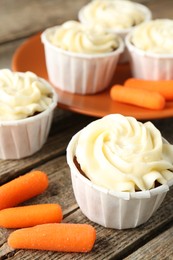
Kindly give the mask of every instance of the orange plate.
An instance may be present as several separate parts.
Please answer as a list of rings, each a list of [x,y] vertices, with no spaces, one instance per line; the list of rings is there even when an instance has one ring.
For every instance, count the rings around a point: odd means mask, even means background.
[[[164,118],[173,116],[173,102],[167,102],[165,109],[158,111],[146,109],[113,101],[111,99],[109,95],[109,89],[100,93],[92,95],[81,95],[68,93],[56,88],[59,98],[58,106],[63,109],[65,109],[80,113],[97,117],[101,117],[113,113],[118,113],[122,114],[126,116],[132,116],[138,119],[149,119]],[[31,71],[35,73],[39,76],[44,78],[48,81],[48,77],[46,69],[44,54],[44,49],[40,38],[40,34],[31,37],[18,48],[15,53],[12,60],[12,69],[15,71],[25,72],[26,71]],[[130,71],[129,64],[120,64],[117,68],[115,77],[113,83],[123,83],[125,79],[129,78],[131,75]]]

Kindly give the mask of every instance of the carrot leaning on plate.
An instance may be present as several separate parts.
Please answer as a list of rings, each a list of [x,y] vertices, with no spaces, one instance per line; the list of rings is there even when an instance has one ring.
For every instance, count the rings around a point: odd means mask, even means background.
[[[46,174],[44,172],[40,171],[31,171],[31,172],[17,178],[1,186],[0,187],[0,210],[3,209],[15,206],[22,202],[23,202],[37,195],[42,193],[48,186],[48,178]]]
[[[124,84],[125,87],[130,87],[134,88],[143,89],[151,91],[155,91],[161,94],[167,100],[173,100],[173,80],[161,80],[157,81],[151,80],[146,80],[135,78],[130,78],[126,80]]]
[[[48,250],[64,252],[88,252],[92,249],[96,239],[96,233],[95,229],[91,225],[85,224],[78,224],[62,223],[56,224],[49,223],[51,224],[46,224],[38,225],[34,227],[21,229],[15,231],[11,233],[8,239],[8,243],[12,248],[17,249],[29,249]]]
[[[57,204],[38,204],[36,205],[22,206],[18,207],[8,208],[1,210],[0,211],[0,227],[9,228],[20,228],[29,227],[41,224],[50,223],[57,223],[61,222],[63,216],[61,207]]]
[[[125,103],[134,105],[139,106],[145,108],[156,110],[160,110],[164,108],[165,106],[165,99],[160,93],[146,90],[141,88],[142,89],[133,88],[129,87],[125,87],[121,85],[114,85],[110,90],[110,95],[112,100]]]

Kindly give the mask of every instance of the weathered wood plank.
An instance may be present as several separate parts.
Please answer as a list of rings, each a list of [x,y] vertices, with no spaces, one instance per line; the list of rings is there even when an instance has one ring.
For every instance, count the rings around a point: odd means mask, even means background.
[[[73,1],[53,0],[36,0],[38,1],[32,0],[20,0],[16,1],[6,0],[1,0],[0,5],[1,5],[0,12],[0,43],[5,42],[25,37],[33,34],[43,29],[66,21],[70,19],[77,19],[77,15],[78,11],[82,6],[88,2],[87,0],[76,0],[75,3]]]
[[[171,228],[162,233],[139,249],[134,253],[129,256],[130,257],[124,258],[127,260],[132,260],[136,259],[140,260],[145,259],[145,258],[147,254],[147,259],[156,259],[154,260],[166,259],[170,260],[173,259],[173,227],[171,227]]]
[[[9,44],[1,44],[0,47],[0,69],[9,68],[10,70],[11,66],[11,63],[13,55],[15,51],[25,40],[25,39],[21,40],[20,40],[8,43]]]
[[[73,194],[69,169],[66,163],[66,157],[62,156],[46,163],[38,168],[48,173],[50,183],[48,189],[42,194],[30,200],[25,204],[48,203],[48,202],[59,203],[62,207],[64,214],[64,222],[83,223],[90,223],[95,226],[97,233],[97,239],[93,250],[88,254],[69,254],[50,252],[45,252],[30,250],[17,250],[14,256],[8,259],[49,259],[72,259],[110,259],[114,257],[117,259],[122,259],[130,253],[140,247],[141,243],[146,243],[156,236],[159,232],[164,230],[165,226],[173,221],[173,188],[168,192],[167,196],[159,210],[154,215],[147,223],[135,229],[121,230],[107,229],[99,225],[90,222],[82,213],[78,208]],[[7,253],[12,251],[10,250],[5,243],[10,232],[5,229],[0,229],[0,257],[4,257]]]
[[[146,6],[148,6],[152,12],[153,13],[153,17],[154,19],[159,18],[166,18],[173,19],[173,1],[171,0],[161,1],[163,0],[151,0],[146,3]]]

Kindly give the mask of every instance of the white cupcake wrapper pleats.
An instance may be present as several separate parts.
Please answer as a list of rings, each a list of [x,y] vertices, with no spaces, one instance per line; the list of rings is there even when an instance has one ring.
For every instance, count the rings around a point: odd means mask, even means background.
[[[153,53],[141,50],[134,46],[131,42],[131,37],[133,32],[127,35],[125,40],[129,55],[132,74],[134,78],[140,78],[146,80],[169,80],[173,79],[173,54],[161,54]]]
[[[57,105],[58,98],[56,93],[52,88],[53,94],[53,101],[49,108],[42,112],[36,115],[23,119],[19,120],[7,121],[0,121],[0,159],[18,159],[26,157],[31,155],[40,150],[46,141],[49,133],[52,121],[53,115],[54,110]]]
[[[55,30],[58,26],[47,29],[43,32],[41,36],[41,40],[44,45],[46,64],[48,74],[50,82],[56,87],[64,91],[80,94],[92,94],[97,93],[107,88],[111,82],[116,70],[117,64],[121,53],[123,53],[124,48],[124,44],[121,38],[119,40],[119,47],[114,51],[107,53],[95,55],[75,53],[63,50],[54,46],[47,40],[46,36],[50,31]]]
[[[160,206],[164,199],[169,188],[169,187],[173,185],[173,179],[168,182],[168,183],[147,191],[131,192],[113,192],[100,187],[96,185],[92,184],[92,182],[80,173],[76,166],[74,162],[75,150],[78,137],[79,133],[77,133],[71,140],[67,148],[67,162],[70,168],[71,172],[71,176],[74,193],[76,200],[83,214],[87,216],[90,220],[103,226],[109,228],[122,229],[133,228],[138,226],[146,222],[154,213]]]

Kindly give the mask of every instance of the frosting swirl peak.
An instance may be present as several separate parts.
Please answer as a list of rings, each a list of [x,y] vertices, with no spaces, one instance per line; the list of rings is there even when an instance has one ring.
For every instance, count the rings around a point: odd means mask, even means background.
[[[89,54],[99,54],[111,52],[118,48],[119,46],[119,38],[115,34],[106,32],[99,26],[93,27],[89,27],[82,24],[76,21],[68,21],[61,25],[62,26],[57,26],[50,29],[48,29],[46,36],[47,40],[52,44],[57,47],[67,51],[78,53]]]
[[[8,69],[2,69],[0,72],[0,120],[5,121],[23,119],[30,116],[34,115],[34,113],[41,112],[47,109],[52,102],[53,102],[52,97],[52,90],[48,83],[31,72],[21,73],[17,72],[13,72]]]
[[[131,42],[138,48],[145,51],[162,54],[173,54],[173,20],[169,19],[158,19],[150,21],[141,24],[137,27],[135,29],[132,34],[132,37]]]
[[[169,179],[173,178],[173,152],[173,146],[163,141],[160,131],[150,122],[142,123],[131,117],[127,117],[117,114],[113,114],[104,117],[93,122],[81,130],[76,148],[76,156],[82,170],[93,183],[108,189],[115,191],[126,191],[133,192],[139,190],[148,190],[155,187],[156,181],[161,184],[166,183]]]
[[[139,24],[145,20],[145,15],[143,11],[140,9],[141,5],[138,4],[127,0],[95,0],[93,1],[92,1],[83,8],[81,13],[79,13],[79,17],[81,21],[87,24],[94,25],[94,24],[98,24],[105,28],[106,29],[115,30],[120,29],[120,30],[124,29],[128,29],[138,24]]]

